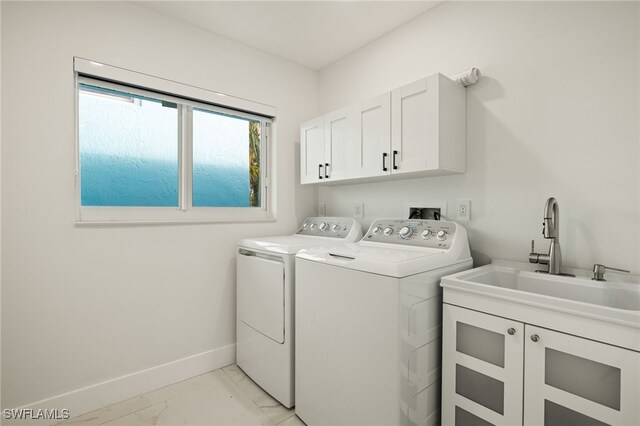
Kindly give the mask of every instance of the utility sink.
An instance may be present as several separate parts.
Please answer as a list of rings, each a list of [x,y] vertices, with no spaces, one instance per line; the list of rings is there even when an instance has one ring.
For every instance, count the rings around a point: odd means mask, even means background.
[[[532,293],[620,309],[640,311],[640,286],[610,282],[596,282],[582,278],[555,276],[541,273],[527,272],[510,268],[494,266],[483,271],[461,275],[460,279],[480,284],[484,284],[523,292]]]
[[[640,328],[640,285],[636,283],[615,281],[612,274],[605,282],[595,281],[586,276],[572,277],[552,275],[526,270],[527,264],[520,268],[518,264],[507,266],[495,264],[485,266],[447,276],[442,279],[442,286],[446,289],[453,289],[524,304],[536,306],[624,324]]]

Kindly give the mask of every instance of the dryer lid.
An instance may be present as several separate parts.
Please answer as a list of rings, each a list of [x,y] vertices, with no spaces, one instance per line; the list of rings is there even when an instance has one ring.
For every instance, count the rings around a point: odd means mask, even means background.
[[[336,245],[337,241],[332,238],[296,235],[284,236],[242,239],[238,242],[238,246],[246,249],[279,254],[294,255],[303,249],[330,247]]]
[[[295,254],[301,250],[316,247],[329,247],[337,244],[353,242],[359,241],[362,237],[362,230],[360,224],[351,218],[331,217],[310,217],[305,220],[296,233],[292,235],[267,237],[249,238],[242,239],[238,242],[238,246],[244,249],[290,255]]]

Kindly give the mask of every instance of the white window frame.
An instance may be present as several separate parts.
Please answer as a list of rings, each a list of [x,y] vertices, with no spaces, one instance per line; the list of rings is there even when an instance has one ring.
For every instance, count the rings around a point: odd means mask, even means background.
[[[275,107],[191,86],[80,58],[74,57],[75,85],[75,182],[77,211],[76,225],[192,223],[197,222],[210,223],[259,222],[276,220],[275,211],[272,160],[274,152],[275,118]],[[79,131],[79,85],[82,83],[176,103],[178,110],[179,135],[178,142],[179,184],[179,201],[177,207],[131,207],[109,206],[81,206],[80,148]],[[193,144],[191,132],[194,107],[200,109],[261,121],[261,183],[261,207],[192,207]]]

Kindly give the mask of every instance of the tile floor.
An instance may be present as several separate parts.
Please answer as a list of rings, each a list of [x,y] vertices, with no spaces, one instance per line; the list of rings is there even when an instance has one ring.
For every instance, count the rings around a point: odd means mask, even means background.
[[[120,426],[139,425],[183,425],[202,426],[225,425],[274,425],[288,426],[304,424],[295,414],[293,409],[287,409],[275,400],[249,378],[236,364],[138,396],[86,414],[64,421],[58,425],[116,425]]]

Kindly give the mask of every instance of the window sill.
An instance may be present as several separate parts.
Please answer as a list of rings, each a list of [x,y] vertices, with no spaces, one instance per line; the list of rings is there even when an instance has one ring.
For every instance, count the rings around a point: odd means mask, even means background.
[[[237,208],[197,208],[187,211],[181,211],[175,208],[159,207],[81,207],[75,223],[76,226],[127,226],[204,224],[229,223],[272,222],[276,219],[274,212],[262,209],[241,207]]]
[[[206,219],[192,220],[124,220],[80,221],[75,222],[75,227],[115,227],[119,226],[124,227],[154,226],[189,225],[218,224],[249,223],[263,223],[276,222],[276,217],[266,217],[264,218],[245,218],[241,219],[235,218]]]

